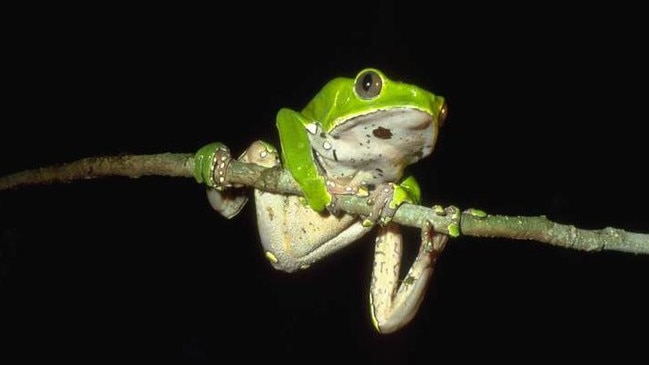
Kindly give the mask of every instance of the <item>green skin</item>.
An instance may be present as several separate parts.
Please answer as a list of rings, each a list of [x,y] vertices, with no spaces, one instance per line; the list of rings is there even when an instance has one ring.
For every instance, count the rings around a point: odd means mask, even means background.
[[[261,242],[266,256],[275,269],[291,272],[306,268],[356,241],[372,229],[375,222],[380,223],[375,244],[375,257],[370,284],[370,311],[374,326],[381,333],[394,332],[412,320],[423,298],[437,259],[449,236],[433,234],[430,222],[424,222],[419,252],[405,277],[399,278],[402,247],[402,237],[396,224],[389,221],[400,204],[405,202],[418,203],[421,195],[418,184],[413,177],[403,178],[404,169],[432,152],[440,126],[447,115],[444,99],[416,86],[390,80],[377,69],[364,69],[354,78],[337,78],[329,82],[300,113],[286,108],[279,111],[276,120],[280,135],[283,166],[288,169],[303,190],[304,198],[255,190],[256,215]],[[197,181],[208,184],[208,198],[215,209],[228,218],[236,216],[248,197],[231,194],[224,176],[231,156],[224,145],[216,143],[204,147],[195,155],[195,173]],[[327,214],[327,209],[335,213],[335,197],[341,193],[370,197],[373,213],[362,221],[348,214]],[[253,143],[239,159],[270,168],[279,164],[279,152],[267,143],[258,141]],[[452,235],[459,234],[459,229],[448,228]]]

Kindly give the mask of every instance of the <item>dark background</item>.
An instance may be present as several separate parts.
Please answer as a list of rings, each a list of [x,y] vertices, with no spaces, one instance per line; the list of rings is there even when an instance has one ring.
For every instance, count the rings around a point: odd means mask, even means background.
[[[0,136],[1,174],[99,155],[192,152],[211,141],[223,141],[237,154],[256,138],[278,143],[273,119],[279,107],[301,108],[331,77],[352,76],[366,66],[378,67],[392,78],[412,82],[447,98],[451,110],[434,154],[411,169],[423,186],[424,202],[481,208],[497,215],[547,215],[550,219],[588,229],[615,227],[649,234],[646,123],[647,88],[646,24],[641,11],[620,6],[569,10],[561,7],[474,5],[452,8],[444,3],[384,2],[374,3],[329,2],[306,5],[255,5],[243,2],[211,8],[33,8],[13,13],[3,52],[3,119]],[[134,180],[115,178],[0,192],[0,330],[7,338],[0,343],[0,354],[19,358],[152,360],[157,358],[212,363],[225,358],[308,362],[324,360],[394,363],[436,360],[440,357],[520,360],[615,356],[617,362],[640,351],[649,323],[647,289],[649,258],[612,252],[585,253],[524,241],[463,237],[453,240],[442,257],[424,303],[413,323],[395,335],[378,336],[371,325],[367,303],[373,236],[302,272],[290,275],[272,270],[262,255],[251,204],[231,222],[219,216],[208,206],[202,187],[189,179],[150,177]],[[417,249],[417,230],[409,230],[411,255]]]

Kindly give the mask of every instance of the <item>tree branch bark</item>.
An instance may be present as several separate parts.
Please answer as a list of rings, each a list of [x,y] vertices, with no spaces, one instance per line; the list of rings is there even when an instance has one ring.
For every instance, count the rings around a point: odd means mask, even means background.
[[[544,216],[512,216],[492,215],[469,209],[461,213],[460,221],[460,231],[462,235],[480,237],[498,237],[522,240],[531,240],[571,249],[587,251],[616,251],[639,254],[649,254],[649,234],[630,232],[620,229],[609,227],[598,230],[586,230],[553,222]],[[194,155],[185,153],[163,153],[163,154],[96,157],[86,158],[65,164],[35,169],[0,177],[0,191],[35,185],[62,183],[112,176],[122,176],[132,178],[138,178],[144,176],[162,176],[194,178]],[[301,190],[289,172],[279,167],[269,169],[253,164],[248,164],[232,160],[226,174],[226,181],[232,184],[241,184],[276,193],[300,195]],[[439,210],[405,203],[396,212],[393,221],[400,224],[420,228],[426,218],[431,221],[436,231],[449,234],[447,227],[454,221],[449,215],[441,214]],[[339,196],[338,207],[351,214],[366,215],[370,213],[370,207],[364,198],[352,196]]]

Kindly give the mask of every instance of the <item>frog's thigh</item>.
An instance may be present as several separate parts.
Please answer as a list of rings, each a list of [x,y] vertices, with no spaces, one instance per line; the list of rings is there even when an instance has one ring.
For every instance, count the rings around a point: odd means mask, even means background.
[[[327,214],[321,214],[304,205],[297,196],[290,196],[259,191],[255,191],[255,198],[259,233],[266,257],[276,269],[290,272],[306,268],[313,263],[343,248],[360,238],[371,229],[362,225],[356,217],[345,215],[338,217]]]

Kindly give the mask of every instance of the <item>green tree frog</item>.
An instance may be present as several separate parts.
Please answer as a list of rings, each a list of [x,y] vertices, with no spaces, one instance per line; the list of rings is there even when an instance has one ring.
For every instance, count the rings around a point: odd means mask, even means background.
[[[400,279],[402,239],[398,226],[389,220],[400,204],[405,202],[418,203],[420,196],[419,187],[413,177],[403,178],[405,167],[431,154],[447,111],[444,99],[416,86],[392,80],[379,70],[368,68],[359,72],[355,78],[334,78],[300,112],[281,108],[276,119],[281,145],[281,156],[273,146],[261,141],[254,142],[239,159],[271,168],[283,162],[303,190],[304,197],[270,193],[258,190],[254,192],[258,226],[264,253],[274,268],[289,272],[303,269],[354,242],[378,225],[369,300],[372,322],[380,333],[394,332],[410,322],[418,310],[431,277],[436,260],[449,236],[433,233],[430,223],[426,221],[422,228],[422,240],[418,255],[404,278]],[[231,194],[220,184],[229,156],[226,148],[218,143],[201,149],[196,155],[197,163],[197,180],[208,182],[208,197],[213,207],[227,217],[236,215],[247,199],[237,193]],[[344,194],[367,196],[373,212],[371,216],[359,218],[348,214],[338,214],[335,206],[336,196]]]

